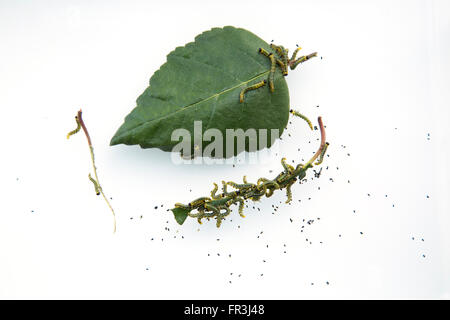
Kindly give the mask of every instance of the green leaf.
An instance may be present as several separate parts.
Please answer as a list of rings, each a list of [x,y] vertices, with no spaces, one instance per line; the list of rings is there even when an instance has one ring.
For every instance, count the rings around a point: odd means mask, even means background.
[[[186,219],[190,210],[184,208],[180,208],[178,207],[170,210],[174,213],[174,215],[176,220],[178,224],[182,225]]]
[[[149,86],[137,100],[137,105],[125,119],[124,123],[117,131],[111,141],[111,145],[123,144],[132,145],[137,144],[144,148],[156,147],[169,152],[180,141],[170,141],[173,130],[180,128],[187,129],[191,135],[192,147],[194,138],[194,121],[202,120],[202,131],[212,128],[218,128],[223,135],[224,155],[226,154],[225,132],[226,129],[278,129],[280,137],[287,124],[289,112],[289,94],[287,84],[279,68],[276,68],[274,83],[275,91],[271,93],[268,86],[247,92],[243,104],[239,100],[239,95],[242,89],[268,78],[271,64],[269,59],[257,51],[260,47],[269,52],[273,52],[268,43],[247,30],[230,27],[214,28],[197,36],[193,42],[177,48],[167,56],[167,62],[151,77]],[[266,143],[269,148],[273,143],[270,130],[268,130]],[[234,155],[243,152],[235,146]],[[202,147],[204,148],[211,142],[205,141]],[[246,139],[245,150],[249,147],[248,139]]]

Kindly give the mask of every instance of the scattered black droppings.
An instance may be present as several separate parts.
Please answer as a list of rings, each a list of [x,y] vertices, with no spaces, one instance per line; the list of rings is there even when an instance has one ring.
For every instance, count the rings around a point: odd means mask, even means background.
[[[314,171],[314,176],[315,178],[319,178],[321,174],[322,170],[322,168],[320,168],[320,169],[317,173],[316,170],[312,170]]]

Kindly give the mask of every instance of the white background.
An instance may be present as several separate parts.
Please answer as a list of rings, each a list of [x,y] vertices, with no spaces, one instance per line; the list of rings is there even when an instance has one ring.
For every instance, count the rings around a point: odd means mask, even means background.
[[[450,298],[449,139],[450,1],[376,1],[251,1],[192,2],[184,1],[0,1],[0,93],[2,150],[0,184],[0,298],[183,298],[187,299],[248,298],[256,299],[341,298]],[[191,218],[181,227],[167,210],[176,202],[186,202],[208,193],[214,181],[240,180],[245,173],[250,180],[278,174],[281,156],[297,162],[310,156],[317,147],[318,131],[310,132],[302,121],[294,119],[280,142],[281,155],[274,156],[270,163],[258,165],[173,165],[169,153],[132,146],[109,146],[110,139],[169,52],[211,27],[229,25],[245,28],[265,39],[293,49],[298,42],[306,53],[318,51],[320,55],[288,76],[292,106],[312,118],[323,116],[330,146],[321,177],[293,187],[294,203],[286,206],[284,193],[248,206],[244,220],[235,212],[218,230],[213,222],[200,225]],[[112,216],[103,200],[95,196],[87,175],[91,170],[88,147],[82,133],[66,140],[66,133],[74,128],[74,116],[80,107],[92,136],[100,180],[117,213],[118,231],[112,234]]]

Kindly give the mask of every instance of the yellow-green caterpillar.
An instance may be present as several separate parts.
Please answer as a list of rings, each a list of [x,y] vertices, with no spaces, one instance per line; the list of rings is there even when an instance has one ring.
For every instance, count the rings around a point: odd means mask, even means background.
[[[316,165],[320,165],[323,161],[327,148],[329,144],[327,143],[326,143],[322,151],[318,160],[315,164]]]
[[[71,135],[75,134],[79,132],[81,128],[81,125],[79,121],[77,116],[75,116],[75,120],[77,124],[77,125],[76,129],[75,129],[71,131],[67,134],[67,139],[69,139]]]
[[[276,61],[273,54],[270,54],[269,57],[271,61],[271,67],[269,77],[269,83],[270,91],[273,92],[274,92],[275,88],[274,87],[274,77],[276,65]]]
[[[290,51],[286,48],[285,50],[285,48],[281,46],[281,47],[283,51],[282,60],[285,66],[286,66],[289,64],[288,51]],[[288,72],[286,67],[283,71],[283,73],[285,76],[289,73]]]
[[[90,173],[88,176],[90,180],[93,184],[95,189],[96,195],[100,195],[100,186],[99,186],[97,181],[96,180],[92,178],[92,177]]]
[[[291,62],[290,63],[289,65],[291,70],[294,70],[299,64],[304,62],[312,58],[317,56],[317,53],[312,53],[312,54],[305,56],[303,56],[299,58],[298,59]]]
[[[294,51],[290,59],[292,61],[294,61],[296,58],[297,53],[302,49],[301,47],[297,46],[296,50]]]
[[[242,91],[240,93],[240,103],[244,102],[244,96],[246,92],[260,88],[266,85],[266,80],[262,80],[264,81],[259,82],[256,84],[246,88],[242,89]]]
[[[278,46],[274,44],[271,43],[270,46],[273,50],[275,50],[277,54],[281,57],[283,57],[284,53],[282,47],[283,46]]]
[[[296,111],[292,109],[291,108],[290,113],[293,114],[295,116],[299,117],[307,122],[311,130],[313,130],[313,126],[310,120],[305,116],[297,111]]]

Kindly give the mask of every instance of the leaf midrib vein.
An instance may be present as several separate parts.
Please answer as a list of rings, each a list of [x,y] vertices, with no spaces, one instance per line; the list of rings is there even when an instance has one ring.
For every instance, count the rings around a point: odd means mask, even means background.
[[[180,112],[186,111],[187,109],[195,106],[199,104],[207,101],[226,93],[237,88],[254,80],[270,72],[270,70],[263,72],[248,80],[236,85],[232,87],[210,96],[197,102],[187,105],[176,111],[165,115],[158,118],[155,118],[144,122],[129,130],[129,131],[133,131],[144,125],[148,123],[166,118]]]

